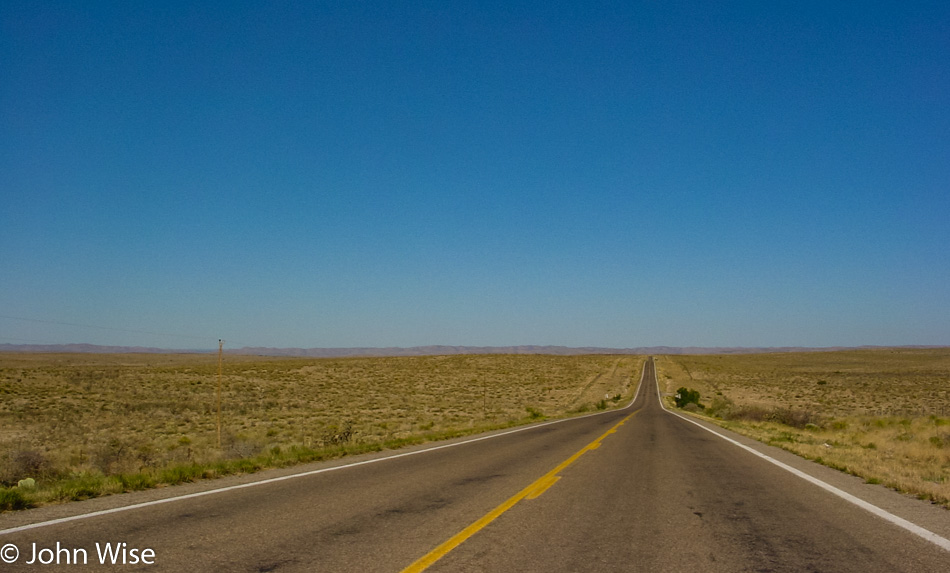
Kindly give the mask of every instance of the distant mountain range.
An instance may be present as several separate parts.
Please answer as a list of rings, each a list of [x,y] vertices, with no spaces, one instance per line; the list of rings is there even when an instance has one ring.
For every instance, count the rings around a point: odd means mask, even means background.
[[[806,352],[880,348],[938,348],[942,346],[899,346],[893,347],[871,346],[849,347],[678,347],[662,346],[627,348],[581,347],[524,345],[520,346],[459,346],[434,345],[411,347],[298,348],[248,347],[224,350],[226,354],[243,355],[309,357],[394,356],[416,356],[478,354],[535,354],[558,355],[607,354],[663,355],[676,354],[741,354],[775,352]],[[144,353],[167,354],[190,353],[213,353],[218,349],[166,349],[149,347],[109,346],[86,344],[30,345],[0,344],[0,352],[43,353]]]

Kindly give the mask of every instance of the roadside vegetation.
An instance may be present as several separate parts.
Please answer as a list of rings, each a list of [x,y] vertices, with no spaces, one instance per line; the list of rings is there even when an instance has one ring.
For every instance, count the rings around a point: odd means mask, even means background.
[[[684,409],[734,431],[857,476],[950,508],[950,349],[883,349],[825,352],[734,355],[666,356],[657,359],[658,379],[668,405],[674,407],[677,389],[691,389],[698,394],[696,402],[683,403]]]
[[[634,356],[603,356],[486,355],[376,358],[309,359],[226,356],[222,378],[221,441],[218,446],[216,393],[217,355],[168,355],[0,354],[0,511],[175,484],[438,440],[498,428],[614,407],[632,396],[645,358]]]

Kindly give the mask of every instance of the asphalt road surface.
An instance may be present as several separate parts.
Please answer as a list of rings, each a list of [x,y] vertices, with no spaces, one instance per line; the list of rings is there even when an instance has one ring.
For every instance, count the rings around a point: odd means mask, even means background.
[[[488,571],[492,572],[625,571],[763,571],[950,572],[950,551],[889,522],[661,408],[652,363],[647,362],[636,400],[625,409],[503,433],[492,437],[376,454],[300,468],[126,495],[0,516],[0,571],[72,570],[167,571]],[[942,539],[950,536],[950,513],[762,446],[754,446],[792,464],[922,524]],[[58,518],[71,520],[24,529],[17,528]],[[106,513],[75,519],[77,515],[97,509]],[[103,566],[99,555],[111,544]],[[307,475],[275,480],[304,471]],[[273,481],[246,486],[266,478]]]

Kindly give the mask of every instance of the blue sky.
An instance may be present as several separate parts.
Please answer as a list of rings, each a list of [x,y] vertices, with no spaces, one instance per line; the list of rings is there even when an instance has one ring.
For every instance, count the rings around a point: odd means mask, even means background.
[[[156,2],[10,2],[0,3],[0,343],[65,342],[211,348],[220,336],[231,346],[370,346],[543,344],[624,347],[655,345],[740,346],[950,344],[950,6],[944,2],[406,2]]]

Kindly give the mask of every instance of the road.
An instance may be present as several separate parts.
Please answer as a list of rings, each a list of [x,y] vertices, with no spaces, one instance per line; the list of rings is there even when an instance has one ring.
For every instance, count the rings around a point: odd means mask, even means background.
[[[478,439],[462,439],[431,450],[432,445],[402,452],[388,452],[302,468],[306,475],[207,494],[208,488],[288,475],[287,471],[135,494],[0,516],[0,545],[14,544],[20,555],[15,564],[0,563],[0,571],[33,571],[49,567],[30,563],[36,546],[40,560],[70,561],[69,570],[172,571],[516,571],[919,571],[950,571],[950,552],[881,518],[661,408],[651,360],[646,365],[636,400],[627,408]],[[946,537],[950,531],[950,513],[878,488],[865,491],[850,478],[787,455],[785,461],[832,479],[901,513],[919,513],[929,530]],[[125,542],[127,562],[134,548],[152,562],[101,567],[97,547]],[[14,526],[106,507],[115,512],[11,532]],[[122,505],[158,499],[165,501],[122,511]],[[166,501],[178,492],[200,494],[196,497]]]

